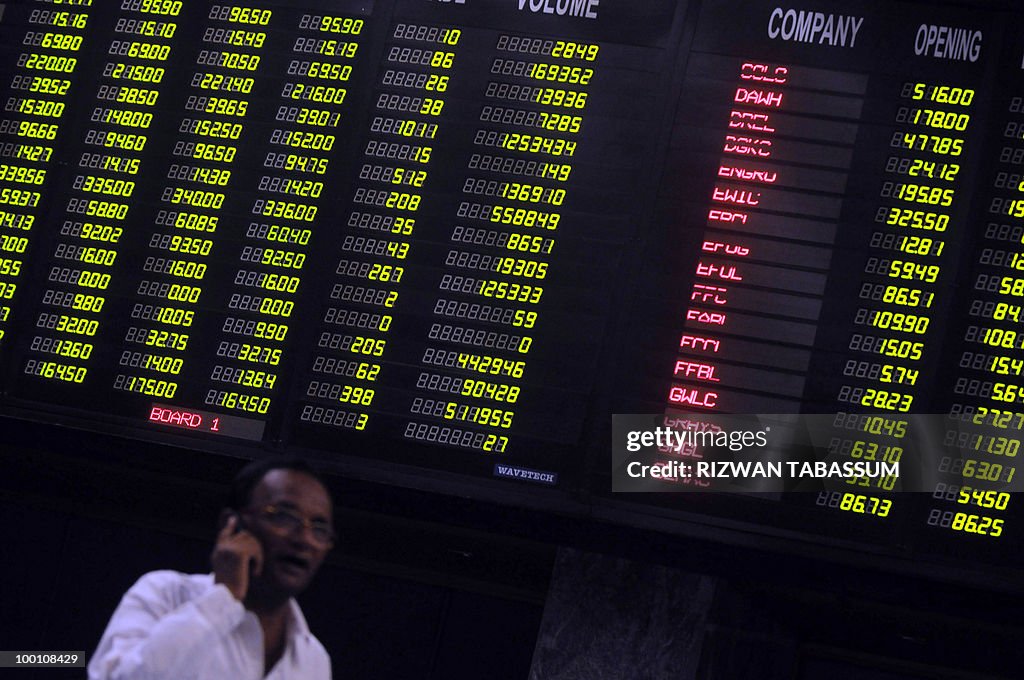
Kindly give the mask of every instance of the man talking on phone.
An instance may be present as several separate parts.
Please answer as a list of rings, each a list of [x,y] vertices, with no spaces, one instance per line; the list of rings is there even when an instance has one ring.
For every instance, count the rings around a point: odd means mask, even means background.
[[[236,476],[227,507],[221,512],[221,525],[211,557],[212,574],[193,575],[165,570],[145,574],[124,596],[111,619],[88,668],[89,680],[331,680],[330,658],[310,631],[294,597],[306,589],[333,545],[332,502],[323,483],[305,462],[295,459],[270,458],[250,463]]]

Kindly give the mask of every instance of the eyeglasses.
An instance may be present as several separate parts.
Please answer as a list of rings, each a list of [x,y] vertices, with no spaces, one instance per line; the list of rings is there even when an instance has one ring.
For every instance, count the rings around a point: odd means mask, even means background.
[[[268,525],[277,532],[290,534],[302,530],[309,529],[314,542],[325,547],[333,545],[335,538],[335,533],[328,522],[321,520],[310,520],[290,510],[271,505],[267,505],[258,511]]]

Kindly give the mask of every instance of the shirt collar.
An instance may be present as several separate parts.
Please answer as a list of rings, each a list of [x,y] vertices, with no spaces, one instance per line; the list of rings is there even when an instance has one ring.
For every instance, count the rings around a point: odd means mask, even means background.
[[[288,624],[288,633],[289,637],[300,638],[307,642],[310,635],[310,630],[298,604],[294,598],[289,599],[289,610],[290,614]]]
[[[289,612],[286,624],[286,637],[284,655],[282,659],[287,658],[292,665],[299,663],[304,650],[308,648],[311,636],[307,623],[296,601],[293,597],[289,602]]]

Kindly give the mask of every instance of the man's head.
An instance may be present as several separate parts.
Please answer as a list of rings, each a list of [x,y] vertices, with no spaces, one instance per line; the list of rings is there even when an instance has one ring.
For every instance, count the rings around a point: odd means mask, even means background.
[[[293,458],[269,458],[253,462],[242,469],[234,479],[223,519],[234,513],[239,519],[239,525],[254,535],[262,547],[263,561],[261,573],[250,585],[250,594],[261,599],[277,600],[296,595],[307,587],[333,545],[332,503],[326,487],[317,474],[305,461]]]

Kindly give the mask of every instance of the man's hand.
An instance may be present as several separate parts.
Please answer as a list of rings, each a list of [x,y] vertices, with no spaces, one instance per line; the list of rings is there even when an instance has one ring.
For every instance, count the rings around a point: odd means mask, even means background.
[[[232,515],[218,535],[211,559],[215,583],[224,584],[239,602],[244,600],[250,586],[250,577],[257,577],[261,573],[263,558],[261,545],[250,532],[239,528],[239,519],[237,515]]]

